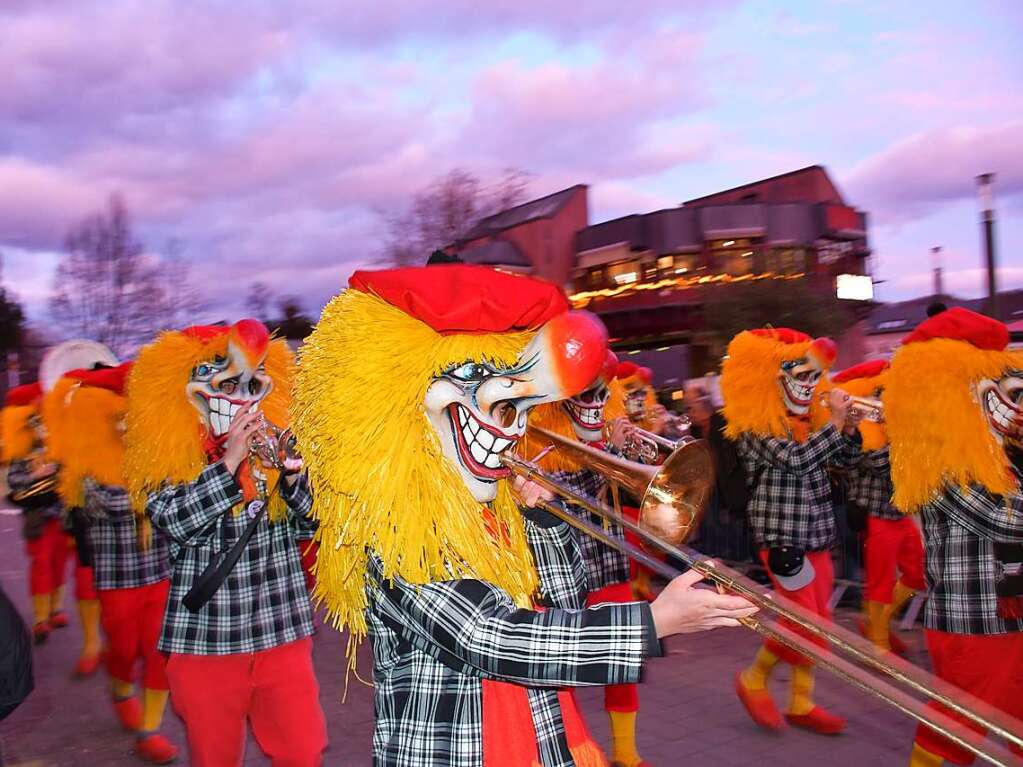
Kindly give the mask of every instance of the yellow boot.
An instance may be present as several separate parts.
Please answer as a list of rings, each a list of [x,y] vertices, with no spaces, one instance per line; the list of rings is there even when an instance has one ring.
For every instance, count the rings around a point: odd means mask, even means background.
[[[99,667],[102,648],[102,643],[100,635],[100,605],[98,600],[89,600],[81,599],[77,602],[83,637],[83,648],[74,672],[75,676],[88,676],[94,673]]]
[[[940,767],[944,761],[943,757],[923,749],[920,745],[914,743],[914,745],[909,764],[909,767]]]
[[[635,731],[637,712],[623,712],[609,711],[612,751],[611,759],[612,767],[637,767],[642,761],[637,748]]]
[[[840,733],[845,729],[846,721],[815,704],[813,700],[814,678],[814,668],[808,665],[793,666],[790,705],[785,717],[789,724],[806,729],[819,734],[835,735]]]
[[[891,652],[890,633],[889,624],[892,612],[890,605],[874,601],[866,601],[866,636],[878,649],[887,652]]]

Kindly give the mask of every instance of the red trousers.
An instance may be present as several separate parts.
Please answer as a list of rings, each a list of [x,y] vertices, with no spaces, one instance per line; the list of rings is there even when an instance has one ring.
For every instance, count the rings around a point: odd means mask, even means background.
[[[98,594],[94,584],[93,571],[91,567],[83,566],[76,558],[75,577],[75,595],[77,600],[94,600],[98,599]]]
[[[604,688],[604,707],[607,712],[635,712],[639,710],[638,684],[633,683],[609,685]],[[636,601],[629,583],[618,583],[609,585],[589,593],[586,599],[587,606],[603,603],[626,603]]]
[[[774,575],[767,566],[768,560],[768,550],[760,550],[759,556],[771,579],[775,591],[808,610],[824,618],[829,622],[833,619],[829,606],[834,578],[831,556],[829,551],[807,552],[805,556],[815,571],[815,578],[811,583],[792,592],[781,586]],[[764,647],[783,661],[792,665],[812,665],[813,661],[808,657],[768,638],[764,643]],[[791,622],[781,619],[780,624],[823,647],[827,646],[826,642]]]
[[[25,549],[30,561],[29,578],[30,592],[32,596],[50,594],[64,584],[66,563],[68,556],[68,539],[64,534],[60,520],[53,519],[46,521],[40,536],[34,539],[25,539]]]
[[[897,520],[885,520],[869,515],[866,540],[864,544],[866,572],[865,599],[890,605],[894,588],[898,580],[914,591],[922,591],[926,586],[924,576],[924,552],[921,535],[912,519],[907,517]]]
[[[170,583],[167,579],[156,583],[136,588],[98,590],[98,596],[101,607],[101,620],[108,644],[107,667],[112,678],[125,682],[134,682],[134,668],[137,660],[141,659],[143,663],[142,683],[146,689],[166,690],[168,686],[165,670],[165,657],[157,649]]]
[[[310,593],[315,586],[316,580],[313,570],[317,557],[319,546],[318,542],[311,540],[299,540],[297,543],[298,547],[307,589]]]
[[[167,672],[173,706],[186,725],[192,767],[236,767],[242,764],[245,741],[245,722],[249,721],[258,744],[275,767],[315,767],[321,764],[322,754],[327,742],[325,720],[319,700],[319,688],[312,665],[312,640],[307,638],[260,652],[219,656],[171,654],[167,662]]]
[[[928,650],[937,676],[1016,718],[1023,719],[1023,633],[1000,635],[967,635],[925,630]],[[916,741],[921,747],[956,765],[971,765],[974,761],[974,756],[926,726],[920,725],[917,730]],[[937,704],[930,705],[961,721],[960,717]],[[983,733],[983,729],[969,722],[970,729]],[[1013,746],[1012,750],[1023,757],[1023,750]]]

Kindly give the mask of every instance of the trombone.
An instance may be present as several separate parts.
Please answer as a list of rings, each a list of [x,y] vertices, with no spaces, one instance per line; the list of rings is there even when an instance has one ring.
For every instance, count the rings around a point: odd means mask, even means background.
[[[541,486],[560,498],[636,534],[644,543],[682,561],[720,589],[743,597],[761,609],[761,614],[783,618],[833,646],[834,650],[821,646],[773,620],[753,616],[740,621],[746,627],[813,659],[819,666],[935,730],[990,764],[1006,767],[1021,764],[1003,745],[989,741],[943,712],[930,707],[915,695],[932,699],[958,715],[1013,744],[1023,748],[1023,723],[899,658],[882,655],[870,642],[837,625],[824,624],[819,616],[682,544],[698,525],[713,485],[713,471],[709,451],[702,441],[690,442],[668,457],[662,466],[639,465],[542,428],[529,426],[533,432],[641,499],[639,523],[633,522],[615,510],[572,491],[515,455],[505,454],[501,462],[514,473]],[[681,574],[679,570],[568,511],[558,502],[541,502],[542,507],[564,521],[669,579]]]

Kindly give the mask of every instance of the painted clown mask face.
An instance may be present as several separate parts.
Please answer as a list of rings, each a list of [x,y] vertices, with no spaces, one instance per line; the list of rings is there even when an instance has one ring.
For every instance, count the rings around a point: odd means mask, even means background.
[[[226,434],[234,418],[242,408],[251,403],[258,403],[270,393],[274,385],[264,366],[269,343],[269,336],[264,325],[253,320],[243,320],[230,328],[226,353],[196,365],[185,389],[189,400],[198,411],[203,422],[207,424],[211,435],[217,437]]]
[[[515,446],[525,433],[528,413],[534,406],[563,399],[577,392],[595,376],[605,355],[605,332],[596,319],[584,314],[570,313],[556,317],[543,327],[512,366],[501,367],[482,360],[468,360],[451,366],[434,378],[427,391],[424,404],[430,422],[440,439],[445,455],[458,469],[474,498],[482,504],[494,500],[497,493],[497,481],[511,475],[502,462],[502,455]]]
[[[795,360],[788,360],[782,363],[779,374],[779,383],[786,408],[791,415],[802,416],[808,413],[816,387],[824,372],[824,368],[812,354]]]
[[[593,442],[598,441],[603,437],[604,419],[604,409],[610,397],[610,391],[606,382],[601,377],[581,393],[562,402],[562,407],[570,419],[575,434],[579,440],[586,442]]]
[[[1010,369],[998,380],[984,379],[976,385],[976,394],[993,433],[1000,443],[1023,444],[1023,370]]]
[[[647,385],[641,381],[624,382],[625,394],[625,406],[627,414],[631,422],[639,422],[643,420],[646,414]]]

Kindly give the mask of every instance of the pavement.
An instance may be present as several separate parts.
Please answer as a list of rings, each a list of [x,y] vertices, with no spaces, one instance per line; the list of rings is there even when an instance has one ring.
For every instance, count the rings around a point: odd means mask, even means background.
[[[750,722],[733,692],[734,674],[751,659],[759,643],[755,634],[744,629],[731,629],[669,639],[666,657],[650,662],[640,692],[642,704],[638,724],[640,752],[652,767],[671,765],[807,765],[825,763],[837,767],[907,764],[915,724],[889,707],[821,672],[818,676],[818,701],[849,720],[847,733],[831,738],[789,729],[779,734],[763,732]],[[101,673],[84,681],[70,678],[82,636],[74,618],[70,627],[54,633],[36,652],[36,691],[0,727],[0,763],[22,767],[136,767],[141,763],[133,754],[133,738],[120,730],[108,705],[107,683]],[[345,695],[345,637],[328,626],[321,626],[314,640],[314,659],[321,687],[321,701],[328,723],[330,745],[324,759],[324,765],[371,765],[370,746],[373,721],[372,689],[352,676]],[[26,581],[27,566],[17,516],[0,508],[0,583],[28,620],[31,613]],[[609,744],[600,688],[579,690],[580,704],[598,743]],[[178,764],[187,764],[187,749],[182,724],[169,709],[163,732],[183,748]],[[910,660],[927,663],[920,631],[904,633],[911,648]],[[244,765],[270,764],[250,737]],[[788,668],[781,668],[773,681],[780,705],[784,705]],[[371,661],[367,646],[360,649],[358,668],[363,678],[370,678]],[[837,620],[850,625],[856,615],[840,610]]]

